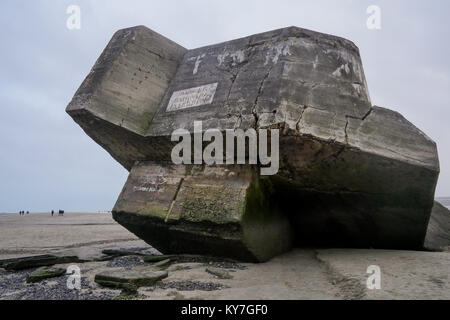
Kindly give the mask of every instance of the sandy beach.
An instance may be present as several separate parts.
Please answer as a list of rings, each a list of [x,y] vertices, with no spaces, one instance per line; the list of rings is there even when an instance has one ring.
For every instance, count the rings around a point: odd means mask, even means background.
[[[134,299],[325,299],[450,299],[450,252],[428,252],[340,249],[295,249],[265,263],[259,264],[242,263],[208,257],[185,257],[173,262],[166,269],[168,276],[151,287],[140,287]],[[71,290],[67,288],[67,275],[49,279],[36,283],[26,283],[26,278],[34,269],[11,271],[0,268],[0,299],[114,299],[121,296],[121,290],[102,287],[94,281],[95,275],[104,272],[155,270],[157,266],[143,260],[143,255],[159,255],[160,253],[116,223],[108,213],[67,213],[62,217],[42,214],[18,215],[0,215],[0,260],[27,256],[47,254],[62,255],[75,255],[85,262],[59,264],[63,268],[76,264],[81,270],[81,290]],[[379,266],[381,271],[381,289],[369,290],[366,285],[368,277],[367,268],[372,265]],[[115,250],[126,250],[131,253],[126,256],[105,259],[104,249]]]
[[[33,214],[21,216],[12,214],[6,214],[0,215],[0,255],[1,259],[31,254],[38,254],[56,252],[61,249],[76,248],[97,245],[105,245],[109,243],[119,243],[123,241],[134,240],[138,239],[115,222],[111,217],[111,214],[101,213],[67,213],[62,216],[46,214]]]

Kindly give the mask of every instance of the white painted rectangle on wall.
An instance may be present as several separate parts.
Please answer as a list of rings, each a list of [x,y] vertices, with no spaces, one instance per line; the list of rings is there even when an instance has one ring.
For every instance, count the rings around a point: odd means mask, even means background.
[[[167,107],[166,112],[175,111],[198,106],[204,105],[211,104],[214,98],[218,83],[209,84],[193,88],[191,88],[174,92],[171,97]]]

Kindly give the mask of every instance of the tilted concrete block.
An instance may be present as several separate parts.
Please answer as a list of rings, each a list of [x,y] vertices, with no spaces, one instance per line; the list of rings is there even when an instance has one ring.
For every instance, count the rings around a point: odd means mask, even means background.
[[[101,145],[120,163],[126,168],[130,170],[137,159],[145,159],[152,149],[145,140],[145,134],[154,115],[178,67],[179,61],[188,50],[182,47],[145,27],[140,26],[121,30],[115,33],[111,40],[76,93],[66,110],[91,138]]]
[[[435,143],[398,113],[371,104],[358,48],[348,40],[295,27],[280,29],[202,48],[187,50],[145,27],[134,27],[117,32],[68,106],[67,111],[90,136],[131,172],[113,211],[115,220],[164,253],[202,253],[226,256],[251,261],[262,261],[289,249],[291,245],[314,245],[418,249],[423,247],[439,172],[439,162]],[[276,175],[261,177],[257,165],[174,165],[171,161],[172,143],[171,136],[176,129],[185,129],[194,135],[194,121],[202,121],[202,133],[212,128],[224,132],[238,129],[279,129],[279,170]]]
[[[190,253],[225,256],[248,261],[263,261],[290,248],[292,243],[291,228],[287,217],[277,209],[271,198],[272,191],[269,179],[259,179],[257,170],[250,166],[233,166],[211,167],[199,165],[186,166],[182,165],[160,164],[149,162],[140,162],[134,166],[114,208],[114,217],[119,223],[162,252],[179,253]]]

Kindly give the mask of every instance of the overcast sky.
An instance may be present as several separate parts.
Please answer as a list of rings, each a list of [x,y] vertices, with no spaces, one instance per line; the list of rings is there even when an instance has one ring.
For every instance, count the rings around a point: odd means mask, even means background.
[[[145,25],[189,49],[292,25],[344,37],[353,41],[360,49],[373,104],[390,108],[399,112],[437,142],[440,156],[441,173],[436,196],[450,196],[450,128],[449,124],[450,88],[450,1],[351,0],[307,1],[249,1],[213,0],[197,1],[111,1],[0,0],[0,38],[2,42],[0,68],[0,212],[15,212],[23,209],[38,212],[61,208],[71,211],[111,210],[127,176],[127,172],[99,146],[89,138],[65,112],[65,107],[116,30],[136,25]],[[73,4],[81,7],[81,30],[70,30],[66,28],[67,7]],[[366,25],[368,5],[377,4],[381,10],[381,30],[369,30]]]

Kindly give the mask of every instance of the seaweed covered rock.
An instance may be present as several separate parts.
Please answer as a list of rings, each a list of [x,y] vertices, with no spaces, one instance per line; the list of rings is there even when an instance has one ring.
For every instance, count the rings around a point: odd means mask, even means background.
[[[161,280],[167,277],[168,273],[165,271],[154,271],[132,270],[130,271],[117,271],[99,274],[95,275],[95,282],[103,286],[112,288],[121,289],[127,292],[132,292],[136,291],[140,287],[148,287],[152,286]]]
[[[59,277],[65,274],[66,270],[61,268],[47,267],[40,267],[34,271],[29,274],[26,281],[29,283],[34,283],[39,282],[46,279],[52,278]]]
[[[62,264],[76,262],[81,262],[83,261],[76,256],[59,256],[47,254],[43,255],[38,255],[25,257],[15,258],[4,260],[0,260],[0,267],[4,268],[7,270],[22,270],[46,266],[51,266],[57,264]]]

